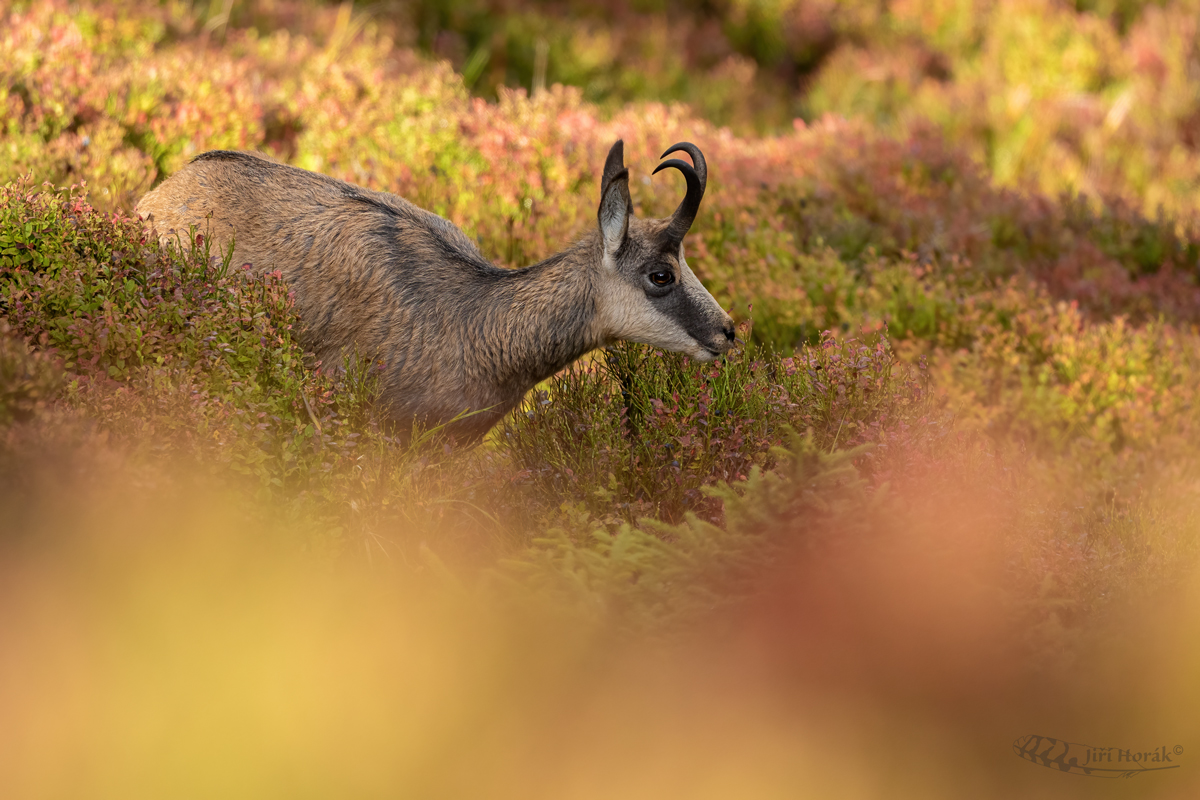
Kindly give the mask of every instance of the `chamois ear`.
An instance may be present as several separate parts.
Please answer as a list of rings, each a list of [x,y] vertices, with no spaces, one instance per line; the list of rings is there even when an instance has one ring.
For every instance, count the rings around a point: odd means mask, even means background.
[[[605,197],[613,179],[625,169],[623,161],[623,140],[618,139],[612,146],[607,156],[602,176],[601,189],[601,200]]]
[[[632,205],[628,184],[628,171],[623,164],[623,142],[618,140],[611,149],[607,158],[602,179],[601,200],[598,212],[598,221],[606,252],[613,255],[624,242],[628,228],[628,222],[632,212]]]

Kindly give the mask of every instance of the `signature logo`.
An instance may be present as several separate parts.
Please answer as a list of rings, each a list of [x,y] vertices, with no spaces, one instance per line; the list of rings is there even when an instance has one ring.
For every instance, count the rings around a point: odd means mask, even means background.
[[[1100,747],[1064,741],[1050,737],[1027,735],[1016,740],[1013,744],[1014,751],[1018,756],[1046,767],[1074,774],[1111,778],[1128,777],[1147,772],[1174,769],[1182,766],[1173,760],[1183,753],[1183,747],[1177,744],[1169,748],[1165,744],[1150,750],[1140,750],[1111,747]]]

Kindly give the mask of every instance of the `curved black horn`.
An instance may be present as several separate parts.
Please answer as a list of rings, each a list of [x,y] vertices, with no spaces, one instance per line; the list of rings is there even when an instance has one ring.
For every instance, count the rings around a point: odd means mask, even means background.
[[[676,244],[680,243],[689,230],[696,217],[704,192],[704,186],[698,173],[692,166],[679,159],[671,159],[660,164],[652,174],[667,168],[677,168],[684,176],[687,182],[687,193],[670,219],[665,234],[668,239]]]
[[[672,153],[680,151],[686,152],[691,158],[700,182],[702,192],[706,189],[707,175],[707,170],[705,158],[699,148],[695,145],[689,142],[680,142],[673,145],[660,156],[661,159]]]

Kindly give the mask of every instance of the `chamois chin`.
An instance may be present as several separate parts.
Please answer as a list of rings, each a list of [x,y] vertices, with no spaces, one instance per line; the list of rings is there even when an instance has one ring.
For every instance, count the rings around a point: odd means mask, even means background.
[[[325,364],[339,364],[350,350],[379,359],[384,365],[381,398],[388,416],[403,429],[414,420],[426,425],[444,424],[458,439],[478,439],[521,401],[526,391],[591,350],[621,340],[641,342],[705,361],[717,358],[734,344],[733,322],[686,265],[682,242],[698,211],[706,185],[707,167],[699,147],[683,141],[663,153],[687,152],[693,163],[671,158],[657,167],[679,169],[688,183],[685,197],[670,219],[635,219],[620,140],[609,151],[602,176],[597,225],[569,248],[533,266],[511,270],[493,266],[456,225],[393,194],[377,192],[245,152],[213,151],[200,155],[138,202],[137,210],[165,240],[195,228],[224,252],[232,242],[234,264],[248,264],[256,275],[279,269],[293,293],[302,324],[301,343]]]

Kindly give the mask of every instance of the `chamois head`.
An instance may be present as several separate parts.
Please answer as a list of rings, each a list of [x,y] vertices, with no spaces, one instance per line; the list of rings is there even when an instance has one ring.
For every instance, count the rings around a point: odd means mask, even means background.
[[[691,271],[684,258],[683,241],[696,216],[706,186],[707,168],[702,152],[695,145],[685,142],[672,145],[662,157],[677,151],[687,152],[695,166],[678,159],[665,160],[654,172],[669,168],[678,169],[688,182],[685,197],[669,219],[642,220],[634,218],[628,183],[629,174],[623,163],[623,142],[619,140],[611,147],[603,172],[598,220],[603,256],[603,286],[597,311],[600,322],[610,340],[628,340],[686,354],[700,361],[712,361],[733,347],[735,336],[732,320]]]

